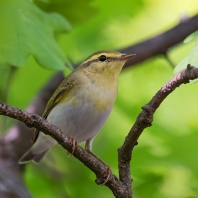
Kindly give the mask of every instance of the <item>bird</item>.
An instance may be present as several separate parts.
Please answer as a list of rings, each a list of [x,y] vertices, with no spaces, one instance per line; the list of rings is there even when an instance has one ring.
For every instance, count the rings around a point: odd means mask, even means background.
[[[63,133],[72,138],[79,144],[85,141],[85,150],[91,152],[93,140],[105,123],[111,112],[117,95],[118,85],[118,77],[126,61],[136,54],[128,54],[128,55],[115,51],[103,50],[94,53],[91,55],[67,76],[58,87],[48,102],[46,107],[42,116],[50,123],[61,129]],[[56,140],[36,129],[33,140],[33,144],[29,150],[20,158],[19,163],[22,164],[30,162],[39,163],[44,157],[51,147],[57,144]]]

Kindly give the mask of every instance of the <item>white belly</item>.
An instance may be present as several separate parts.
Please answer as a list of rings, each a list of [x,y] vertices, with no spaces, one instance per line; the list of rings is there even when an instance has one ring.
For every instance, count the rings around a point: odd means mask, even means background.
[[[111,111],[116,98],[117,92],[117,83],[115,86],[107,87],[105,90],[104,87],[94,87],[93,84],[89,84],[86,88],[82,89],[80,86],[79,89],[81,92],[73,90],[73,92],[70,92],[66,99],[55,106],[50,112],[47,118],[48,121],[59,128],[67,135],[75,139],[79,143],[89,140],[92,140],[102,128],[109,115]],[[45,151],[57,143],[53,138],[42,133],[40,133],[37,140],[32,148],[32,153],[38,153],[42,151]],[[70,100],[67,99],[70,98]]]
[[[113,100],[111,105],[110,103],[109,106],[103,110],[99,111],[93,107],[94,106],[87,102],[84,103],[80,106],[76,106],[76,107],[69,103],[62,103],[57,105],[52,109],[47,118],[48,121],[59,128],[67,135],[74,138],[78,143],[80,143],[96,136],[96,135],[100,130],[103,126],[111,111],[114,102]]]

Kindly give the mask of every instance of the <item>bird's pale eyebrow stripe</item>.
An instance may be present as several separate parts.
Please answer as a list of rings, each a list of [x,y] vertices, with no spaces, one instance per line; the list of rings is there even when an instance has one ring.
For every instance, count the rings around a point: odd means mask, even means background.
[[[94,55],[87,58],[84,62],[85,63],[89,62],[90,61],[98,60],[98,57],[101,55],[106,55],[104,54],[96,54],[98,55]]]
[[[88,67],[91,63],[96,62],[100,61],[99,60],[98,58],[102,55],[105,55],[107,57],[107,61],[116,60],[117,58],[117,56],[110,56],[115,54],[108,54],[104,52],[105,53],[102,53],[94,54],[86,59],[83,63],[83,67]]]
[[[94,57],[88,60],[81,65],[85,68],[88,67],[94,62],[100,62],[98,58],[100,58],[98,56],[94,56]],[[107,60],[106,61],[116,60],[118,58],[116,57],[107,57]]]

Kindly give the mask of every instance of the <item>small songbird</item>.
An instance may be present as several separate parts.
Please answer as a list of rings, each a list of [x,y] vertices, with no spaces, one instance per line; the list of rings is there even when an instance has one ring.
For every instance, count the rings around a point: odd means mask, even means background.
[[[127,55],[114,51],[99,51],[90,56],[63,80],[52,96],[47,105],[43,114],[43,117],[48,120],[48,122],[58,127],[67,135],[72,138],[78,143],[85,142],[85,149],[91,153],[92,142],[96,135],[101,130],[111,111],[116,98],[117,92],[118,77],[124,64],[127,60],[136,54],[131,54]],[[45,155],[49,149],[57,143],[53,138],[37,130],[36,131],[34,139],[34,143],[30,149],[21,157],[19,163],[26,163],[30,161],[37,163],[39,163]]]

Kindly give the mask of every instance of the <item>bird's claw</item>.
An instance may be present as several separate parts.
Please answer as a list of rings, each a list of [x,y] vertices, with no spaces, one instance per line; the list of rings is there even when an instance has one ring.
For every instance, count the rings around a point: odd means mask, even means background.
[[[70,138],[72,141],[72,150],[71,154],[68,150],[67,153],[68,157],[71,157],[72,156],[74,152],[77,147],[77,142],[74,138],[70,137]]]
[[[105,169],[105,170],[102,171],[102,174],[107,171],[108,173],[108,174],[104,181],[101,185],[105,185],[109,180],[112,173],[110,167],[107,165]]]

